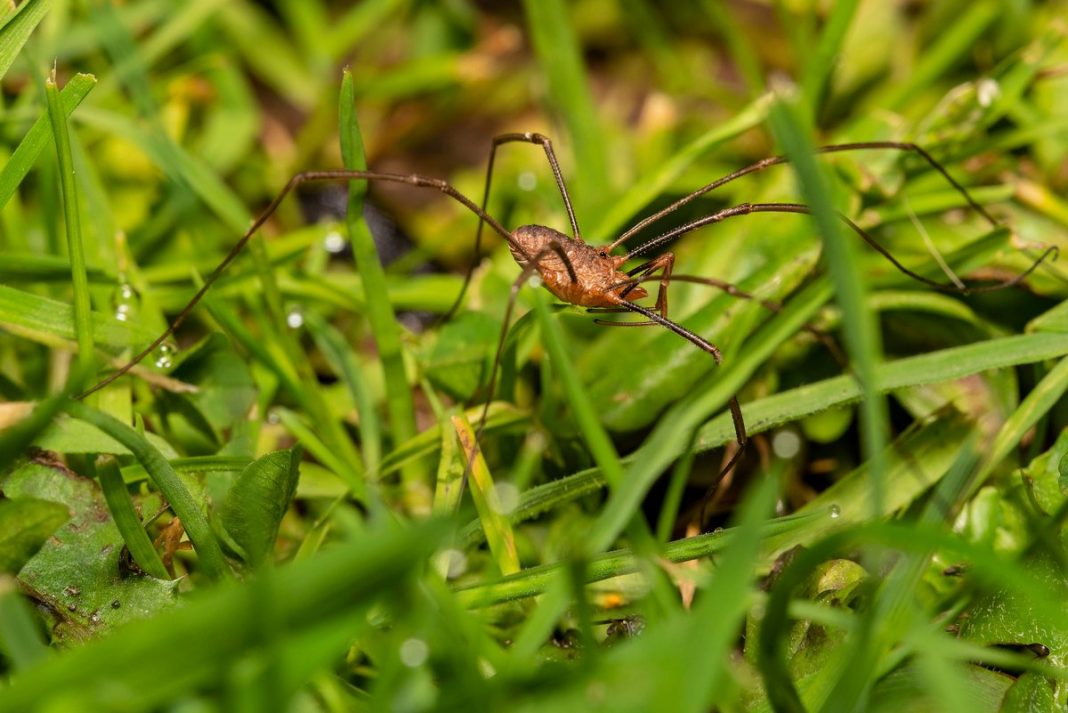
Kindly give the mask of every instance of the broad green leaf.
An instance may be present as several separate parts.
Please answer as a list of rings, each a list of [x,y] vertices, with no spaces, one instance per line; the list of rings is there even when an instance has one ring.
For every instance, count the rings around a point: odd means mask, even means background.
[[[173,604],[178,582],[168,582],[149,577],[124,562],[124,542],[110,515],[102,494],[95,482],[65,468],[30,462],[12,473],[5,482],[4,493],[13,499],[33,498],[55,502],[72,517],[21,570],[18,578],[33,597],[46,604],[55,618],[54,636],[58,639],[78,641],[133,620],[148,617]],[[158,495],[138,497],[138,503],[145,512],[156,512],[161,504]]]
[[[54,532],[70,518],[66,506],[58,503],[29,497],[24,498],[0,500],[0,573],[16,574],[45,543]]]
[[[299,465],[302,454],[300,446],[268,454],[249,464],[234,481],[220,510],[220,520],[227,533],[242,550],[247,561],[255,567],[266,561],[273,549],[281,520],[294,496],[299,475]]]

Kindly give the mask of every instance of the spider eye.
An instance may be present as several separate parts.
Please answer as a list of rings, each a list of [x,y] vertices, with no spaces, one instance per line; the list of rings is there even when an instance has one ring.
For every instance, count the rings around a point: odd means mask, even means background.
[[[602,250],[599,253],[599,257],[604,258],[608,257],[608,253],[606,251]]]

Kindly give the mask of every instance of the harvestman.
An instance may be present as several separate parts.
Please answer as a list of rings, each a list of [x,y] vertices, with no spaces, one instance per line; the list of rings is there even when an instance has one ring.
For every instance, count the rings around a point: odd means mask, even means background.
[[[522,272],[513,284],[490,377],[489,392],[476,435],[476,442],[484,426],[506,332],[518,289],[537,270],[545,287],[560,300],[596,312],[633,312],[645,319],[631,322],[594,321],[605,326],[630,327],[660,325],[708,353],[718,365],[722,357],[716,346],[668,317],[668,287],[673,280],[706,284],[746,299],[753,297],[725,282],[703,277],[673,275],[674,255],[668,251],[624,272],[625,263],[687,233],[736,216],[757,213],[810,213],[807,205],[794,203],[741,203],[680,225],[619,256],[611,253],[638,232],[698,198],[738,178],[788,161],[782,156],[769,157],[731,173],[696,190],[635,224],[606,246],[594,246],[584,242],[551,141],[540,133],[507,133],[493,138],[481,207],[443,180],[421,176],[358,170],[309,171],[294,175],[243,235],[163,333],[124,365],[80,396],[91,394],[122,376],[170,337],[207,291],[289,193],[305,182],[360,180],[394,182],[435,189],[457,201],[479,218],[475,249],[478,255],[483,225],[488,223],[507,243]],[[572,237],[540,225],[521,226],[510,232],[486,211],[495,156],[499,145],[520,141],[543,147],[570,221]],[[917,274],[900,263],[866,231],[847,216],[839,214],[841,221],[904,274],[939,291],[968,293],[1001,289],[1019,283],[1058,249],[1048,247],[1025,271],[1007,280],[978,288],[940,283]],[[815,151],[821,154],[863,150],[893,150],[918,154],[935,170],[994,228],[1000,225],[923,147],[907,142],[875,141],[822,146]],[[738,446],[720,473],[720,478],[731,471],[744,451],[748,439],[741,410],[736,395],[728,401]],[[656,299],[652,309],[634,302],[649,295],[640,283],[660,276]],[[460,305],[470,278],[469,272],[450,314]],[[776,303],[760,301],[766,308],[779,309]]]

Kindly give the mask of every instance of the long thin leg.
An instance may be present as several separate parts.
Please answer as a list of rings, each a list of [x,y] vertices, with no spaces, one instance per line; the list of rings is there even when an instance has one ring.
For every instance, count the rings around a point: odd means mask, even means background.
[[[781,313],[784,309],[782,304],[772,300],[763,299],[741,289],[731,283],[713,278],[685,275],[673,275],[672,281],[701,284],[717,288],[732,296],[742,299],[754,300],[764,308],[776,314]],[[805,324],[801,328],[811,334],[824,345],[835,361],[844,369],[849,370],[848,361],[832,337],[826,332],[810,324]]]
[[[462,494],[472,464],[480,448],[481,437],[486,425],[489,407],[491,403],[509,326],[519,290],[534,273],[540,260],[555,253],[564,263],[574,280],[574,268],[561,245],[553,243],[525,264],[520,274],[513,282],[511,287],[487,387],[486,398],[475,432],[475,440],[474,450],[469,454],[460,486]]]
[[[709,342],[690,330],[650,309],[631,302],[621,301],[618,305],[630,311],[642,314],[651,321],[658,323],[711,355],[718,366],[722,359],[719,349]],[[720,473],[721,478],[733,469],[744,450],[748,440],[741,409],[736,397],[731,397],[729,404],[739,449],[730,459]]]
[[[1018,284],[1048,258],[1057,254],[1059,249],[1055,246],[1050,246],[1024,271],[1009,279],[990,285],[978,287],[960,286],[956,284],[946,284],[935,281],[916,273],[901,263],[869,233],[844,214],[838,213],[840,220],[902,273],[939,291],[958,293],[977,293],[998,290]],[[644,243],[628,253],[627,258],[638,256],[680,236],[708,225],[720,222],[735,216],[757,213],[779,213],[810,214],[810,208],[804,204],[788,203],[742,203],[686,223]]]
[[[258,230],[269,218],[288,194],[301,184],[312,182],[361,180],[403,183],[423,188],[431,188],[441,191],[461,204],[488,224],[525,257],[530,257],[512,238],[510,233],[495,219],[445,181],[413,174],[407,175],[354,170],[332,170],[328,171],[310,171],[294,175],[263,212],[255,219],[250,227],[231,249],[191,299],[160,336],[116,371],[77,397],[83,398],[106,386],[125,374],[171,336],[224,271]]]
[[[718,348],[692,331],[654,311],[623,299],[618,306],[645,316],[650,321],[665,327],[711,355],[718,366],[721,362],[721,354]],[[737,396],[732,396],[728,402],[738,447],[722,468],[717,479],[717,483],[733,470],[744,453],[749,441],[743,416]],[[701,522],[703,523],[709,495],[706,495],[702,508]]]
[[[970,207],[986,219],[990,225],[996,227],[998,223],[943,166],[924,149],[916,144],[910,142],[872,141],[823,146],[816,149],[816,154],[823,154],[862,150],[895,150],[915,153],[922,157],[929,165],[945,178],[948,183],[961,194]],[[746,166],[708,184],[679,199],[663,209],[643,219],[620,235],[611,245],[609,249],[613,249],[646,227],[694,200],[737,179],[773,166],[789,163],[785,156],[773,156]]]
[[[513,142],[525,142],[542,145],[559,190],[572,227],[573,237],[577,240],[582,240],[571,201],[550,138],[537,133],[524,132],[502,134],[493,138],[488,160],[481,208],[484,213],[487,208],[497,148],[503,144]],[[443,316],[440,321],[446,321],[452,317],[462,304],[481,250],[481,239],[483,223],[481,217],[476,232],[474,250],[475,257],[466,273],[460,292],[455,302]]]
[[[716,288],[733,297],[754,301],[769,311],[779,315],[784,309],[783,304],[757,296],[738,287],[732,283],[714,278],[686,275],[671,274],[670,281],[704,285]],[[800,327],[819,341],[827,350],[836,363],[846,371],[850,368],[847,359],[830,334],[810,324],[806,324]],[[635,322],[615,321],[595,319],[595,323],[608,327],[630,327],[653,326],[659,323],[644,320]],[[618,307],[614,308],[588,308],[587,312],[601,314],[627,312],[627,308]],[[647,281],[660,278],[642,277],[639,281]]]

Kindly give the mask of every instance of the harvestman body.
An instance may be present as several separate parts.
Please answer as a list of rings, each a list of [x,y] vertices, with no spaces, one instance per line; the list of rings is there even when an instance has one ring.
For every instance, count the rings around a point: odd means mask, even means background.
[[[673,275],[674,255],[668,251],[626,272],[623,268],[628,261],[687,233],[734,216],[760,212],[808,214],[808,206],[792,203],[744,203],[715,212],[668,231],[622,255],[611,254],[618,246],[641,230],[701,196],[739,178],[787,161],[783,156],[770,157],[733,172],[693,192],[637,223],[608,245],[592,246],[582,239],[572,205],[549,138],[530,132],[505,134],[494,138],[489,156],[483,201],[480,207],[443,180],[428,177],[357,170],[310,171],[294,175],[221,262],[164,333],[124,365],[80,396],[91,394],[116,380],[161,345],[177,328],[229,264],[293,189],[306,182],[367,180],[400,183],[439,190],[479,217],[475,254],[479,252],[483,224],[487,224],[505,240],[522,272],[513,285],[490,378],[489,392],[475,439],[482,431],[514,302],[519,288],[536,270],[547,289],[562,301],[595,312],[634,312],[645,319],[633,322],[595,321],[606,326],[628,327],[661,325],[708,353],[718,365],[722,357],[715,345],[668,318],[668,289],[672,280],[711,285],[743,298],[753,298],[729,284],[711,278]],[[486,212],[496,150],[501,144],[526,141],[543,147],[569,218],[573,236],[539,225],[522,226],[511,232]],[[894,150],[918,154],[960,193],[969,206],[996,228],[999,223],[926,151],[915,144],[899,142],[864,142],[820,147],[817,154],[861,150]],[[907,269],[852,220],[841,214],[840,219],[862,239],[905,274],[938,290],[953,292],[981,292],[1016,285],[1057,250],[1050,246],[1027,270],[1007,280],[978,288],[939,283]],[[736,396],[728,401],[739,447],[721,470],[721,478],[733,468],[748,442],[744,421]],[[656,300],[652,310],[634,302],[649,295],[640,282],[660,276]],[[471,274],[469,270],[460,293],[448,316],[461,305]],[[768,309],[779,310],[777,303],[760,301]]]

